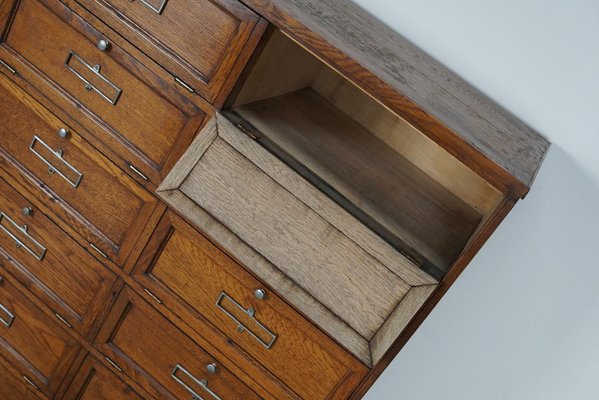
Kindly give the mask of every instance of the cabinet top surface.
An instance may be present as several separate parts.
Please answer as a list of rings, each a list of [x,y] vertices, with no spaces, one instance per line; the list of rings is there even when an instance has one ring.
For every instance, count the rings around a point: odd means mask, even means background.
[[[349,0],[242,0],[291,37],[345,75],[388,107],[406,119],[475,171],[497,186],[522,196],[528,192],[550,144],[547,140],[486,96],[387,26]]]

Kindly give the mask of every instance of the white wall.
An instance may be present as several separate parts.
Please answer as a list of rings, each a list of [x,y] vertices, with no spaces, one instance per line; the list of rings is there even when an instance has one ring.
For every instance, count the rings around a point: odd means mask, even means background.
[[[553,146],[529,196],[519,204],[367,395],[366,400],[599,400],[599,277],[599,158],[599,33],[599,0],[418,0],[353,0],[384,21],[550,139]]]

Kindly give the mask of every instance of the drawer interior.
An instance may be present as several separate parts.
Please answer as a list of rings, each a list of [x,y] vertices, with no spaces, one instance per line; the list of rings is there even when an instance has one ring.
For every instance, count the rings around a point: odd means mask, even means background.
[[[503,197],[500,192],[421,132],[278,30],[274,30],[228,101],[224,114],[232,121],[401,252],[409,256],[436,278],[440,278],[447,272],[485,216],[494,210]]]

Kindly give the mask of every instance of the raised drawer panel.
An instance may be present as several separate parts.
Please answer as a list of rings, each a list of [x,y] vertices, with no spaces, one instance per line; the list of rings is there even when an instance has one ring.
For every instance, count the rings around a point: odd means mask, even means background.
[[[60,2],[49,0],[20,0],[13,12],[4,18],[10,22],[2,43],[3,48],[20,62],[30,66],[54,85],[63,96],[58,100],[68,108],[74,102],[83,114],[80,123],[91,124],[90,119],[106,128],[106,132],[93,131],[107,146],[116,149],[135,171],[155,183],[159,183],[162,176],[175,161],[194,136],[205,117],[205,112],[179,94],[168,89],[169,85],[96,29]],[[103,51],[98,48],[99,40],[106,40],[110,45]],[[55,96],[54,90],[41,87],[50,96]]]
[[[240,56],[252,49],[243,49],[248,41],[255,36],[259,37],[263,28],[254,32],[260,17],[236,0],[146,0],[140,1],[118,0],[82,0],[83,5],[106,21],[120,33],[162,65],[189,84],[209,101],[214,102],[224,84],[235,79],[240,72],[230,74]]]
[[[231,122],[219,115],[208,124],[159,190],[164,199],[217,242],[225,244],[225,248],[266,282],[277,288],[294,305],[368,365],[381,356],[393,335],[397,334],[436,287],[436,282],[400,253],[387,244],[273,155],[253,141]],[[213,217],[228,229],[222,229],[209,219]]]
[[[100,364],[94,357],[88,356],[79,370],[64,397],[65,399],[88,400],[143,400],[143,398],[133,389]]]
[[[1,165],[20,184],[28,187],[57,213],[60,221],[79,231],[87,241],[84,245],[101,258],[107,257],[119,266],[123,265],[158,203],[155,197],[150,194],[83,139],[80,135],[49,112],[13,83],[4,78],[0,78],[0,119],[3,123],[0,127],[0,155]],[[57,133],[61,128],[69,132],[64,138]]]
[[[14,365],[18,367],[40,390],[51,398],[63,379],[79,348],[78,343],[59,326],[57,322],[46,315],[14,286],[6,275],[0,269],[0,353]]]
[[[134,277],[154,294],[168,307],[174,306],[188,323],[193,325],[197,314],[202,315],[239,346],[261,363],[303,399],[345,399],[366,372],[366,367],[317,329],[219,249],[170,210],[165,215],[147,246],[134,272]],[[229,346],[221,351],[232,351]]]
[[[260,398],[222,365],[220,361],[209,354],[147,304],[129,288],[125,288],[118,297],[104,325],[95,341],[95,345],[128,375],[141,384],[157,398],[187,400],[193,396],[208,399],[237,399],[252,400]]]
[[[116,279],[115,275],[108,270],[75,242],[38,209],[33,208],[28,200],[7,184],[4,180],[0,178],[0,253],[7,261],[5,265],[18,279],[57,313],[57,317],[64,320],[83,335],[86,335],[108,295]]]
[[[6,361],[0,358],[0,399],[7,400],[35,400],[46,399],[31,383],[27,382],[28,378],[12,368]]]

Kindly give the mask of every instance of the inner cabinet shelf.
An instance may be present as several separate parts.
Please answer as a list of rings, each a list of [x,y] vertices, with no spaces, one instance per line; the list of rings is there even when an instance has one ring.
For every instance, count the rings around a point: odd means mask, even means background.
[[[259,142],[400,251],[410,257],[435,278],[441,278],[456,259],[486,214],[493,210],[501,199],[499,192],[404,120],[390,111],[346,79],[281,33],[275,31],[226,115],[257,138]]]

